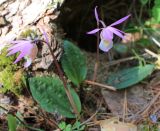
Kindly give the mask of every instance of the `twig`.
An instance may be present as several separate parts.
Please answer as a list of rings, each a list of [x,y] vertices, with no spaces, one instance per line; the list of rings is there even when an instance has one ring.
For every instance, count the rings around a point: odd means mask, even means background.
[[[127,90],[125,88],[124,97],[123,110],[123,121],[124,123],[125,119],[127,111]]]
[[[123,58],[118,60],[112,61],[107,64],[107,66],[110,66],[118,64],[122,62],[129,61],[137,58],[135,57],[129,57],[127,58]]]
[[[114,87],[106,85],[92,81],[88,80],[85,80],[85,83],[92,85],[94,85],[105,88],[106,89],[113,90],[111,91],[116,91],[116,89]]]
[[[40,110],[42,114],[43,115],[39,115],[43,118],[46,118],[44,120],[48,120],[45,122],[47,122],[51,125],[57,128],[59,128],[57,123],[53,118],[52,120],[49,118],[47,118],[48,116],[44,113],[42,109]]]
[[[151,101],[148,105],[146,109],[143,111],[141,115],[144,116],[152,106],[154,103],[159,97],[160,95],[160,91]]]
[[[160,56],[156,54],[148,49],[145,48],[145,52],[151,55],[152,57],[159,58]]]
[[[102,104],[102,102],[101,100],[98,106],[98,109],[96,111],[92,116],[91,114],[91,117],[86,120],[82,123],[80,124],[83,125],[84,125],[90,122],[97,114]]]

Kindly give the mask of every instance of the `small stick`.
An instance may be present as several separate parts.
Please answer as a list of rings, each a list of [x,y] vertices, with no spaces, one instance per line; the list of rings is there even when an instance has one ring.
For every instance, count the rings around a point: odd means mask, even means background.
[[[106,85],[92,81],[88,80],[85,80],[85,83],[92,85],[94,85],[105,88],[106,89],[113,90],[111,91],[116,91],[116,89],[114,87]]]
[[[98,109],[92,116],[82,123],[80,124],[83,125],[84,125],[91,121],[97,114],[98,113]]]
[[[107,66],[112,66],[118,64],[122,62],[124,62],[136,59],[138,58],[134,56],[130,57],[129,57],[116,60],[112,61],[107,64]],[[146,53],[145,53],[139,56],[145,57],[146,56],[148,52]]]
[[[123,124],[125,121],[125,119],[127,111],[127,90],[125,88],[124,97],[123,110]]]
[[[160,56],[156,54],[148,49],[145,49],[145,52],[149,54],[153,57],[159,58]]]
[[[86,124],[87,126],[87,122],[88,123],[96,116],[98,112],[101,107],[102,103],[102,102],[101,100],[99,106],[98,104],[98,109],[96,111],[92,116],[91,114],[91,117],[86,120],[82,123],[81,124],[81,125],[85,125]]]
[[[159,97],[160,95],[160,91],[151,101],[146,109],[143,111],[141,115],[144,116],[148,111],[154,103]]]
[[[130,57],[121,59],[113,61],[112,61],[107,64],[109,66],[115,65],[120,63],[123,62],[131,60],[136,59],[136,57]]]

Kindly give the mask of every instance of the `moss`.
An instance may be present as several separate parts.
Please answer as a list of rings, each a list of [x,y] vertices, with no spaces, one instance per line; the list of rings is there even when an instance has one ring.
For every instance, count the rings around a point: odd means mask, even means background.
[[[27,29],[20,34],[20,38],[27,38],[36,39],[34,38],[38,37],[37,32],[35,30],[29,29]]]
[[[2,50],[0,56],[0,71],[3,71],[4,68],[9,65],[13,65],[12,66],[15,70],[16,67],[17,66],[12,64],[15,58],[14,56],[7,57],[6,54],[7,56],[7,50],[6,52],[7,49],[6,48]]]
[[[4,86],[0,87],[0,91],[1,93],[5,93],[9,91],[13,93],[18,96],[19,94],[20,96],[20,92],[22,88],[24,76],[23,78],[23,72],[22,70],[18,70],[18,66],[15,64],[13,64],[14,59],[15,61],[15,56],[8,56],[8,57],[6,56],[7,52],[6,49],[3,49],[0,55],[0,84]]]

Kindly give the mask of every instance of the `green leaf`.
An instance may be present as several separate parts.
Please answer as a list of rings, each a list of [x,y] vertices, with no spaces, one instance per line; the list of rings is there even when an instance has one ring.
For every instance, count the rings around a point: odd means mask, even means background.
[[[85,125],[80,125],[82,124],[78,121],[76,121],[73,126],[72,129],[74,131],[84,131],[85,127]]]
[[[115,73],[111,74],[111,77],[110,75],[108,81],[107,79],[107,84],[113,86],[118,89],[121,89],[126,88],[137,83],[141,81],[145,78],[152,73],[155,67],[155,65],[149,64],[144,66],[139,66],[126,69],[125,69],[121,71],[119,71]]]
[[[78,110],[78,112],[81,112],[81,103],[80,99],[78,95],[73,88],[72,88],[68,85],[70,91],[75,104],[76,104],[76,106]]]
[[[155,0],[154,3],[155,5],[153,6],[160,6],[160,1],[159,0]]]
[[[66,128],[66,123],[64,122],[60,122],[62,123],[58,124],[59,128],[62,130]]]
[[[9,114],[7,116],[8,125],[9,131],[16,131],[17,123],[16,124],[16,119],[13,115]]]
[[[78,86],[86,77],[87,71],[86,58],[82,52],[81,53],[80,49],[70,42],[66,40],[64,42],[64,53],[61,60],[63,69],[67,76],[74,84]]]
[[[45,76],[43,77],[34,77],[29,79],[29,84],[31,91],[32,94],[34,98],[40,105],[44,110],[51,113],[56,112],[57,112],[66,117],[70,118],[74,118],[76,117],[72,109],[65,91],[62,81],[57,77],[49,77]],[[79,112],[81,111],[81,103],[79,98],[75,91],[71,88],[69,87],[71,94]]]
[[[152,11],[153,16],[157,23],[159,23],[160,21],[160,7],[154,7]]]
[[[72,131],[72,125],[70,124],[68,124],[65,129],[64,131]]]
[[[154,5],[152,9],[152,15],[153,17],[156,21],[158,24],[160,21],[160,1],[159,0],[155,0],[154,3]]]

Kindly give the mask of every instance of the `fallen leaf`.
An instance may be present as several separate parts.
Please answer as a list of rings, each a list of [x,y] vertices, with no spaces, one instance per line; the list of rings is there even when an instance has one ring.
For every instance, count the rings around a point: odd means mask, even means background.
[[[134,125],[130,123],[125,123],[121,122],[116,118],[110,118],[112,119],[108,119],[100,121],[100,123],[101,131],[137,131],[137,127]]]

